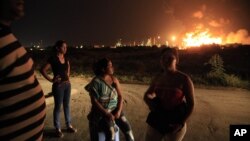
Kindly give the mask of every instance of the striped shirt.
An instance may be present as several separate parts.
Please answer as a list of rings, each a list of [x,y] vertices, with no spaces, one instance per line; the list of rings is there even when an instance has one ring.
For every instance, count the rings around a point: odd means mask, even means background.
[[[114,110],[117,106],[118,100],[118,95],[116,90],[113,86],[106,83],[105,81],[98,77],[96,77],[85,87],[87,91],[89,91],[91,95],[95,97],[100,103],[104,108],[110,111]]]
[[[26,51],[24,47],[19,43],[15,36],[11,33],[10,27],[0,24],[0,140],[13,140],[17,141],[26,140],[42,140],[43,136],[43,132],[45,115],[45,100],[43,92],[34,74],[34,70],[33,61]]]

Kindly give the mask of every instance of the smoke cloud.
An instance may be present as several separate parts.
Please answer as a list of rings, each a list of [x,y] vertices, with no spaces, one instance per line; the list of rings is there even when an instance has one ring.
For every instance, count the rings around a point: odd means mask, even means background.
[[[208,28],[212,35],[215,35],[219,37],[225,37],[224,40],[225,43],[235,43],[250,44],[250,39],[249,35],[250,27],[250,21],[248,17],[250,13],[248,9],[250,9],[248,0],[209,0],[205,1],[195,0],[191,0],[187,2],[186,0],[165,0],[166,14],[171,15],[175,19],[182,23],[183,30],[179,36],[183,36],[186,32],[193,32],[197,29],[203,30]]]
[[[231,32],[227,35],[226,39],[226,43],[230,44],[234,43],[249,44],[250,44],[250,37],[248,31],[245,29],[239,29],[239,30],[235,32]]]

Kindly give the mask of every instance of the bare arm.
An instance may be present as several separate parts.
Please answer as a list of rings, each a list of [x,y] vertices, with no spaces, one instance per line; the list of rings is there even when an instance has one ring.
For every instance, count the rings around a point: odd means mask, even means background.
[[[45,64],[45,65],[41,67],[40,71],[43,77],[48,80],[48,81],[53,83],[53,79],[49,77],[48,73],[47,72],[50,68],[51,70],[51,65],[48,63]]]
[[[69,61],[67,61],[68,65],[68,74],[67,74],[69,78],[70,76],[70,65]]]
[[[156,77],[151,83],[149,87],[145,93],[144,96],[144,100],[147,105],[151,111],[152,110],[154,109],[154,108],[152,99],[153,100],[156,96],[156,95],[154,91],[155,89]]]
[[[111,120],[114,120],[116,118],[111,114],[113,113],[108,112],[99,102],[91,93],[90,96],[92,105],[96,107],[101,113],[103,113],[104,116]]]
[[[187,108],[187,113],[185,117],[184,118],[184,122],[188,119],[193,111],[194,107],[194,88],[192,80],[191,81],[190,77],[186,77],[185,83],[183,88],[183,92],[185,96],[186,100]]]
[[[119,118],[122,110],[123,108],[123,97],[122,96],[120,84],[118,79],[114,77],[113,79],[115,84],[116,84],[116,88],[118,95],[118,103],[115,114],[113,115],[117,118]]]

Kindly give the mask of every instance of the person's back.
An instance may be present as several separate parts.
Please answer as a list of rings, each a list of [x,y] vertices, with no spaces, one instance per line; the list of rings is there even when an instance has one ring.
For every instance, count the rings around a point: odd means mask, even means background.
[[[34,74],[33,62],[23,46],[21,45],[12,33],[10,27],[10,23],[17,18],[20,18],[17,16],[22,16],[22,12],[20,15],[20,4],[22,7],[23,1],[11,0],[1,0],[0,12],[0,140],[42,140],[43,134],[44,123],[45,115],[45,100],[43,92]],[[12,9],[17,10],[13,13]]]

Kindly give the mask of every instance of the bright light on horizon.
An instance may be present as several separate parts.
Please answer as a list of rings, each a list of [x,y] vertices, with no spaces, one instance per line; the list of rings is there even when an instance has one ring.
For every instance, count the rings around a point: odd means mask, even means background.
[[[222,44],[222,37],[216,37],[212,35],[209,31],[209,29],[202,30],[198,28],[193,32],[189,32],[184,35],[183,42],[184,47],[196,47],[204,45],[217,44]]]
[[[172,35],[174,36],[171,37],[172,41],[176,41],[176,36]]]

